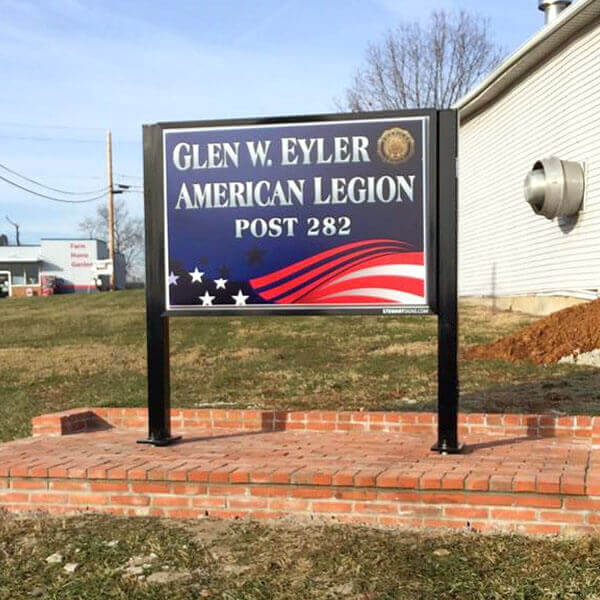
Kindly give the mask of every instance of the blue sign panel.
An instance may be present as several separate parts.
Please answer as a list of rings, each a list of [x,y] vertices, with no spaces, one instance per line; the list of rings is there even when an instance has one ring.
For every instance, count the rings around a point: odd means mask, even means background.
[[[163,129],[166,305],[168,311],[240,311],[380,310],[385,313],[427,312],[427,225],[429,116]]]

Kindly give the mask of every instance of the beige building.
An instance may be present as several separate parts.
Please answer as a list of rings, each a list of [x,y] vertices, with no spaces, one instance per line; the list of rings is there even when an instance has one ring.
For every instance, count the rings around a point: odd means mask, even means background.
[[[575,299],[595,299],[600,292],[600,0],[579,0],[572,4],[563,0],[539,0],[549,9],[563,12],[548,15],[549,22],[531,39],[508,58],[484,81],[454,106],[460,111],[459,172],[459,291],[462,296],[495,297],[498,304],[538,312],[547,312]],[[582,208],[576,215],[549,219],[535,213],[524,197],[524,179],[536,162],[551,157],[582,164],[585,187]]]
[[[54,293],[90,293],[98,291],[99,287],[105,289],[109,286],[109,276],[98,269],[99,265],[106,268],[109,256],[107,244],[102,240],[73,238],[71,239],[42,239],[39,245],[27,246],[0,246],[0,298],[49,295],[50,290]],[[125,285],[125,263],[122,253],[115,253],[115,286],[121,290]]]

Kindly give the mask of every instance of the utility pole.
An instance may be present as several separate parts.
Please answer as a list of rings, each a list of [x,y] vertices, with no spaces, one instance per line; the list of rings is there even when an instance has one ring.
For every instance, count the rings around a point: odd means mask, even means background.
[[[108,226],[109,248],[109,256],[111,265],[110,284],[109,289],[114,292],[115,286],[115,280],[114,276],[115,270],[115,253],[114,240],[115,236],[114,211],[113,186],[112,157],[112,146],[111,131],[107,130],[107,157],[108,179]]]
[[[20,247],[20,234],[19,232],[20,226],[12,221],[8,216],[4,217],[6,218],[7,222],[15,227],[16,235],[16,245]]]

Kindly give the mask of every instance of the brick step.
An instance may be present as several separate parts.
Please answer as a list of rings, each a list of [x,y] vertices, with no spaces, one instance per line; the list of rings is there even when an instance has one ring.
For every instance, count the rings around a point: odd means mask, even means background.
[[[456,456],[441,456],[429,450],[435,438],[435,415],[416,413],[364,413],[185,410],[173,410],[174,430],[184,435],[182,443],[160,449],[135,442],[145,434],[145,410],[115,408],[87,408],[34,418],[34,437],[0,444],[0,509],[16,512],[37,511],[72,515],[84,511],[126,515],[183,518],[272,518],[290,516],[299,519],[322,519],[399,528],[468,528],[484,531],[517,531],[527,533],[587,533],[600,529],[600,452],[594,445],[598,419],[589,417],[558,418],[545,415],[463,415],[461,421],[467,452]],[[408,426],[424,427],[416,431]]]

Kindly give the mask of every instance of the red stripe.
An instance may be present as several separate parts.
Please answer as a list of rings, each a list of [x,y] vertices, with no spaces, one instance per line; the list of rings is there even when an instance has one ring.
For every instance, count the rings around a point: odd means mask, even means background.
[[[404,252],[400,253],[396,252],[393,253],[387,252],[380,256],[374,256],[353,265],[339,273],[333,273],[316,281],[316,284],[324,284],[332,282],[340,276],[360,270],[375,266],[394,264],[423,264],[423,252]],[[309,295],[312,290],[316,289],[320,285],[313,285],[307,287],[303,294],[301,291],[293,295],[296,300],[301,295],[300,303],[305,295]]]
[[[391,255],[381,258],[375,259],[364,268],[367,268],[371,266],[393,265],[409,265],[424,266],[424,253],[419,253],[397,252]]]
[[[424,297],[424,281],[420,279],[396,276],[371,276],[369,277],[353,278],[353,279],[321,287],[316,290],[306,299],[309,300],[320,298],[334,294],[355,289],[368,288],[373,288],[388,289],[412,294],[420,297]]]
[[[393,244],[402,247],[407,247],[405,243],[394,240],[389,240],[383,239],[381,240],[367,240],[353,243],[331,249],[300,261],[289,266],[269,274],[250,280],[250,284],[256,289],[264,287],[278,280],[294,274],[296,272],[325,259],[351,249],[369,245]]]
[[[306,304],[329,304],[333,305],[344,304],[371,304],[396,305],[399,303],[385,299],[368,296],[341,296],[334,299],[325,300],[321,299],[306,300]]]
[[[311,270],[287,282],[261,293],[262,298],[269,300],[286,292],[312,279],[316,276],[329,270],[336,266],[352,259],[362,257],[369,253],[372,253],[374,249],[369,248],[358,251],[351,254],[342,256],[319,267]],[[383,251],[397,250],[394,246],[383,246],[376,250]],[[344,266],[350,267],[357,261],[353,261],[353,262]]]
[[[381,251],[374,255],[369,256],[349,265],[345,265],[332,272],[327,274],[308,285],[293,293],[286,295],[277,301],[279,303],[284,303],[288,304],[297,301],[298,299],[302,300],[303,297],[322,284],[329,282],[337,277],[347,273],[352,272],[360,266],[366,267],[371,264],[371,260],[385,257],[395,254],[388,251]]]
[[[332,281],[341,276],[358,270],[375,266],[394,264],[423,264],[423,253],[409,253],[385,252],[378,255],[369,257],[347,266],[341,268],[320,278],[311,284],[291,294],[285,296],[277,301],[277,303],[291,304],[292,303],[302,303],[304,297],[309,295],[314,290]]]

